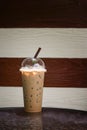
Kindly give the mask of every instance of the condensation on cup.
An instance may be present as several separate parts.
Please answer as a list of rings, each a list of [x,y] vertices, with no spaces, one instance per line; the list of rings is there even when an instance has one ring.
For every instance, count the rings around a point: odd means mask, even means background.
[[[24,104],[24,108],[26,112],[41,112],[42,108],[42,103],[43,91],[44,81],[44,77],[46,70],[45,65],[42,59],[38,58],[28,58],[24,59],[21,65],[20,72],[21,70],[22,80],[23,88]]]

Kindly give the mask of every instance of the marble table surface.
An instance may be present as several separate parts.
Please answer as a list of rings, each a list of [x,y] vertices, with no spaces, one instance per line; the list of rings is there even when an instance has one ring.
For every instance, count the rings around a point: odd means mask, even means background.
[[[0,108],[0,130],[87,130],[87,111],[73,110],[69,109],[55,108],[42,108],[42,112],[40,113],[30,113],[24,112],[24,108],[17,107],[13,108],[12,107],[8,108]]]

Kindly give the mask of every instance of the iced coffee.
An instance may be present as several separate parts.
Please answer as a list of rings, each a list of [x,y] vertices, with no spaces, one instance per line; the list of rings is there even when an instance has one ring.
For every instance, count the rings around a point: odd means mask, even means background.
[[[40,112],[42,108],[42,104],[43,90],[44,80],[44,76],[46,71],[44,62],[41,59],[37,58],[27,58],[29,59],[25,59],[22,63],[22,65],[20,69],[22,76],[23,91],[24,99],[24,108],[26,112]]]

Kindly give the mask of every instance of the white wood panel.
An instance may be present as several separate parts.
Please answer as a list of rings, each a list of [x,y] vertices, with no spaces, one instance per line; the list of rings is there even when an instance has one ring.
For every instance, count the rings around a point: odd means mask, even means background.
[[[39,56],[42,57],[76,57],[81,58],[87,57],[87,29],[79,29],[71,28],[67,29],[51,28],[29,28],[25,29],[0,29],[0,57],[32,57],[39,46],[43,48]]]
[[[43,107],[52,107],[63,108],[78,109],[83,110],[87,110],[87,89],[85,88],[86,89],[81,88],[77,89],[78,88],[44,88],[43,97]],[[13,87],[7,87],[5,88],[1,87],[0,90],[0,107],[16,107],[23,106],[23,94],[22,89],[21,87],[17,88]]]

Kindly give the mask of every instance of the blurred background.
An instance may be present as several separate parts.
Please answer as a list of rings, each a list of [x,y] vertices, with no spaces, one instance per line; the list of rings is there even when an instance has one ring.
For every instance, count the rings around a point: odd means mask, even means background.
[[[1,30],[0,28],[0,57],[33,57],[38,47],[41,47],[42,49],[39,55],[39,57],[58,58],[87,58],[87,29],[83,29],[77,28],[79,29],[73,28],[32,28],[10,28],[6,29],[2,28]],[[43,107],[52,107],[78,109],[83,110],[87,110],[87,88],[61,88],[63,87],[56,88],[52,87],[54,88],[44,88],[43,101]],[[9,87],[9,86],[5,88],[6,87],[1,86],[0,89],[0,107],[10,107],[23,106],[23,100],[22,87]]]

